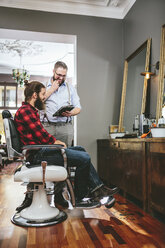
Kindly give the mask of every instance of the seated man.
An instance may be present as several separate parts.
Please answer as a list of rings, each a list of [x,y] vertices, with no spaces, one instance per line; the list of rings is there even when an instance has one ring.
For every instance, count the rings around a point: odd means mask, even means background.
[[[33,81],[29,83],[27,81],[25,84],[25,89],[24,93],[25,97],[25,102],[23,102],[21,107],[17,111],[14,118],[15,124],[20,136],[20,140],[23,145],[48,144],[56,144],[63,145],[66,151],[67,159],[68,166],[75,166],[76,168],[74,186],[75,184],[75,189],[76,207],[89,208],[97,207],[101,205],[100,201],[103,197],[107,199],[104,203],[107,207],[111,207],[115,204],[115,199],[111,196],[117,192],[117,188],[111,189],[105,187],[102,182],[99,178],[96,171],[93,166],[91,162],[90,157],[86,151],[81,147],[76,147],[66,148],[65,143],[59,140],[56,140],[56,138],[48,133],[43,127],[40,121],[38,110],[42,110],[44,108],[45,92],[46,94],[45,86],[41,83],[37,81]],[[40,164],[42,160],[47,161],[48,165],[56,165],[62,166],[64,165],[64,161],[60,151],[56,149],[43,148],[38,151],[35,151],[30,161],[33,164]],[[27,195],[22,205],[15,210],[20,211],[31,204],[31,198]],[[87,201],[83,201],[82,199],[87,196],[91,198],[91,199]],[[55,195],[56,201],[61,198]]]

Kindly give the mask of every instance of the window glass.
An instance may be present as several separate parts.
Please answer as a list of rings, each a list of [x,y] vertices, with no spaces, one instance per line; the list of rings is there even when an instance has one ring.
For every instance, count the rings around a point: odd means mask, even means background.
[[[2,115],[2,111],[0,111],[0,133],[1,137],[0,135],[1,139],[0,140],[1,144],[5,142],[4,128],[3,125]]]
[[[24,101],[24,87],[18,87],[18,96],[17,103],[17,107],[20,107],[22,104],[23,99]]]
[[[9,107],[16,107],[16,87],[14,86],[6,86],[6,106]]]
[[[0,86],[0,107],[3,107],[4,105],[4,86]]]

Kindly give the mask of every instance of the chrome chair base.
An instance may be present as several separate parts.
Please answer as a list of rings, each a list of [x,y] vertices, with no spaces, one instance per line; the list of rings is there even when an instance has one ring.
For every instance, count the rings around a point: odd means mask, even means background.
[[[54,225],[62,222],[67,219],[67,214],[63,211],[59,211],[59,214],[53,218],[46,220],[43,221],[31,220],[26,219],[21,216],[21,213],[17,213],[12,216],[11,221],[14,224],[19,226],[28,227],[42,227]]]

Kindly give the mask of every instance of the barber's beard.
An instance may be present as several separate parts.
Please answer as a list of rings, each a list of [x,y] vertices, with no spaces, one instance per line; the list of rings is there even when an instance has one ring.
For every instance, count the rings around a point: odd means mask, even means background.
[[[65,80],[63,79],[60,84],[61,86],[63,84]]]
[[[65,81],[63,78],[62,82],[61,80],[59,86],[61,86]],[[57,78],[57,80],[58,80],[58,79]]]
[[[36,100],[34,106],[35,104],[35,107],[39,110],[44,110],[45,109],[45,105],[43,101],[41,100],[39,96],[38,96]]]

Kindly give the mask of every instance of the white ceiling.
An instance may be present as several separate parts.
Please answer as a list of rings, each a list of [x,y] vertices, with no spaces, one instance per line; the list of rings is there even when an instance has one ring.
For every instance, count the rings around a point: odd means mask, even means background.
[[[137,0],[0,0],[0,6],[7,7],[20,8],[22,9],[37,10],[50,12],[63,13],[81,15],[91,16],[102,17],[108,18],[123,19],[133,5],[136,1]]]
[[[74,45],[72,44],[60,43],[48,42],[20,40],[6,39],[0,39],[0,73],[5,74],[11,74],[12,70],[17,68],[21,69],[23,68],[27,69],[30,73],[30,75],[35,75],[48,76],[52,75],[53,68],[56,61],[61,60],[65,62],[68,66],[69,70],[68,71],[68,77],[74,77]],[[6,48],[2,49],[4,43]],[[21,56],[18,54],[22,54]]]
[[[68,72],[67,74],[68,78],[74,77],[73,84],[76,84],[76,66],[75,62],[76,56],[76,36],[74,35],[55,34],[49,33],[29,31],[15,30],[4,29],[0,29],[0,74],[11,74],[13,68],[19,68],[24,68],[23,67],[29,71],[30,75],[51,76],[54,64],[57,60],[61,60],[65,62],[68,66]],[[34,47],[39,45],[42,51],[37,53],[30,53],[34,50],[28,44],[29,41]],[[23,52],[21,60],[20,59],[19,52],[24,46],[24,44],[26,49]],[[23,45],[19,46],[19,41]]]
[[[46,11],[60,13],[64,13],[82,15],[102,17],[119,19],[123,19],[135,2],[137,0],[0,0],[0,6],[18,8],[25,9]],[[69,37],[63,37],[67,35],[55,35],[59,37],[57,37],[48,39],[48,35],[47,33],[45,43],[41,42],[40,44],[43,48],[43,52],[37,56],[35,55],[32,59],[27,56],[23,56],[22,61],[22,66],[24,66],[29,70],[32,75],[51,75],[53,66],[55,61],[61,59],[61,58],[69,65],[69,69],[68,73],[71,78],[74,73],[74,68],[72,68],[74,63],[74,54],[73,47],[74,41]],[[20,63],[20,59],[18,55],[14,56],[10,53],[4,53],[0,48],[0,73],[11,73],[11,68],[19,68]],[[18,34],[18,31],[14,31],[14,34],[10,33],[3,33],[4,31],[0,29],[0,37],[1,35],[0,43],[5,43],[6,38],[12,39],[16,39],[15,36],[16,34],[17,40],[34,40],[34,34],[32,34],[33,39],[29,34],[25,33]],[[44,41],[43,37],[39,37],[36,41]],[[54,46],[53,50],[51,46]],[[52,53],[52,49],[54,52]]]

